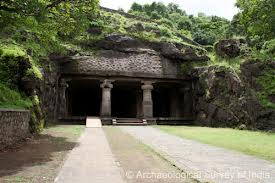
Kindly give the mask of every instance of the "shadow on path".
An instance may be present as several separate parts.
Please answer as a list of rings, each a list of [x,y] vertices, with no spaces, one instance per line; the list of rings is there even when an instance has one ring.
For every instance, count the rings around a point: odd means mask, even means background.
[[[53,153],[72,150],[79,143],[69,141],[68,138],[62,137],[57,137],[45,134],[46,135],[38,135],[33,138],[26,141],[22,146],[15,150],[10,150],[7,152],[0,152],[0,177],[11,175],[15,174],[20,171],[27,167],[45,164],[47,162],[52,161]]]

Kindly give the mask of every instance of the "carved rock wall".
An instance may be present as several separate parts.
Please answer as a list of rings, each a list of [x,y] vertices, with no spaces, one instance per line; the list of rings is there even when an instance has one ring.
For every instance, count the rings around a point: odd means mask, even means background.
[[[175,61],[168,60],[157,54],[141,53],[140,54],[134,53],[126,53],[108,50],[103,50],[105,51],[101,51],[100,55],[94,56],[78,56],[72,57],[72,61],[65,63],[62,67],[62,73],[75,74],[107,75],[120,76],[128,76],[145,77],[170,78],[176,78],[180,75],[179,68],[179,64]]]

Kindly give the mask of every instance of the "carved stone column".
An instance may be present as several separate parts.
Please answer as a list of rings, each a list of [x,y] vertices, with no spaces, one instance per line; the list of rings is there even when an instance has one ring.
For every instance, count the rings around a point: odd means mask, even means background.
[[[143,117],[146,118],[152,118],[153,116],[153,105],[152,94],[153,86],[151,81],[144,81],[142,87],[141,87],[143,91]]]
[[[69,85],[67,84],[67,80],[65,79],[61,79],[60,82],[60,93],[59,100],[60,98],[59,103],[60,101],[59,110],[60,108],[59,113],[59,118],[63,118],[67,117],[68,111],[67,106],[67,102],[66,91]]]
[[[104,80],[100,86],[102,89],[102,93],[101,110],[101,116],[104,117],[111,117],[111,89],[113,88],[113,84],[110,83],[113,81],[108,80]]]

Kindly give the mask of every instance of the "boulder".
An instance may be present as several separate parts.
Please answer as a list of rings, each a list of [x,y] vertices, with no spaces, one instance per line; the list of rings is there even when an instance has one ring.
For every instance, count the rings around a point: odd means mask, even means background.
[[[236,122],[240,121],[240,119],[234,115],[230,108],[231,102],[236,101],[242,94],[242,90],[243,86],[241,82],[236,75],[233,74],[233,71],[228,71],[227,68],[214,66],[208,67],[202,67],[194,69],[191,75],[197,79],[195,86],[194,96],[195,98],[195,114],[205,114],[205,119],[198,118],[197,120],[200,125],[212,126],[219,127],[230,126],[234,126]]]
[[[241,39],[240,40],[236,39],[224,39],[226,40],[221,40],[214,45],[214,48],[217,55],[224,58],[228,57],[230,58],[234,58],[240,55],[241,53],[241,46],[245,44],[245,41]]]
[[[205,61],[209,60],[209,58],[203,51],[199,49],[193,48],[192,47],[180,44],[177,44],[165,42],[152,42],[154,43],[149,43],[150,47],[151,47],[160,53],[160,54],[169,59],[175,60],[188,61]]]
[[[263,107],[253,91],[253,88],[248,87],[247,83],[239,77],[239,75],[233,70],[220,66],[207,66],[205,67],[196,68],[192,71],[192,75],[196,81],[194,86],[194,101],[195,99],[194,111],[197,118],[197,124],[204,126],[221,127],[238,127],[241,125],[245,125],[249,129],[256,129],[269,130],[275,127],[275,112],[274,110]]]
[[[125,49],[133,48],[144,47],[142,43],[138,40],[134,38],[124,35],[114,33],[108,35],[103,39],[97,42],[96,45],[101,48],[109,50],[125,51]]]

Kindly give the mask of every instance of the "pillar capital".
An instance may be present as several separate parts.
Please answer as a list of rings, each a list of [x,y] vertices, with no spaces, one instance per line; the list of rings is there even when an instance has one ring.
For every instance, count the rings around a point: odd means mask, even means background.
[[[142,81],[142,85],[143,84],[141,88],[143,89],[141,90],[153,90],[154,86],[153,88],[153,83],[155,82],[149,81]]]
[[[112,81],[113,82],[115,81],[113,80],[109,80],[105,79],[105,81],[104,79],[100,85],[101,88],[108,88],[112,89],[113,87]]]

